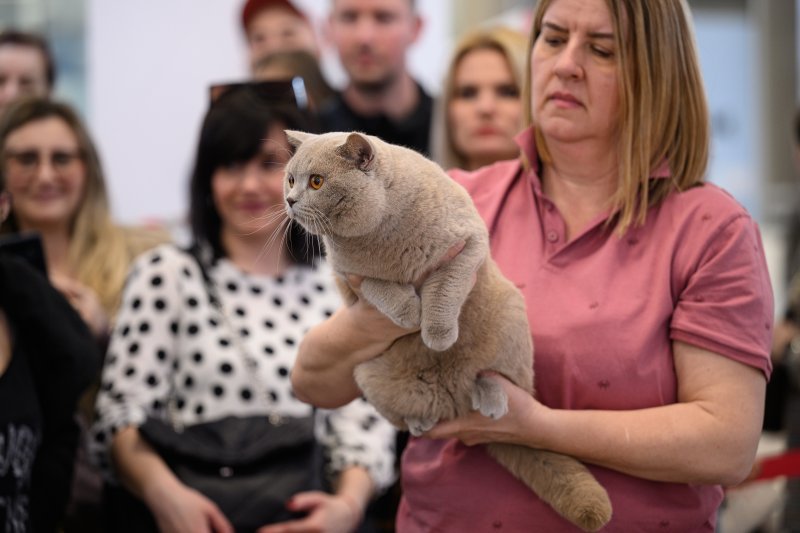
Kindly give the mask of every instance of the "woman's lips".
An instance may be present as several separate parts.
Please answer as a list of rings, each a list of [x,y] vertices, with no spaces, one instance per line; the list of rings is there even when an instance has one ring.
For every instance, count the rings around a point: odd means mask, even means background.
[[[553,101],[558,107],[569,108],[573,108],[577,107],[582,106],[582,102],[572,95],[568,93],[556,92],[550,95],[549,100]]]

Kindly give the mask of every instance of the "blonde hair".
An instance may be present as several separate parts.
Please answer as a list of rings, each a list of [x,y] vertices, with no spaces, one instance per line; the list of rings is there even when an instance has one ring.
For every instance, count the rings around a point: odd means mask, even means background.
[[[456,149],[453,138],[452,130],[449,126],[448,110],[456,92],[456,73],[463,58],[473,51],[485,49],[496,50],[503,55],[510,69],[515,84],[521,93],[526,65],[526,47],[527,39],[524,34],[506,27],[498,27],[482,29],[468,33],[459,40],[452,55],[443,84],[442,95],[435,107],[432,131],[432,158],[445,168],[465,168],[467,163],[465,156]]]
[[[86,129],[78,116],[68,105],[40,98],[30,98],[17,101],[7,110],[0,125],[0,148],[4,149],[7,138],[12,132],[29,123],[55,117],[66,123],[76,137],[86,172],[85,190],[77,211],[70,225],[70,239],[68,251],[68,262],[78,281],[93,289],[97,294],[106,312],[112,317],[118,307],[128,267],[134,256],[149,247],[165,240],[165,235],[152,232],[152,238],[145,231],[122,228],[112,222],[105,181],[97,151]],[[11,216],[0,226],[0,233],[10,233],[18,231],[12,202]]]
[[[710,132],[709,116],[689,10],[685,0],[606,0],[612,19],[617,51],[620,93],[619,144],[619,183],[611,202],[611,209],[619,212],[616,221],[617,231],[622,235],[629,227],[644,224],[649,206],[656,205],[674,191],[682,191],[703,182],[709,154]],[[536,8],[528,51],[532,48],[542,29],[543,16],[552,0],[541,0]],[[524,92],[524,114],[527,125],[532,125],[530,52]],[[537,147],[542,162],[546,164],[550,158],[543,137],[533,124]],[[651,173],[665,163],[669,166],[670,179],[650,180]]]

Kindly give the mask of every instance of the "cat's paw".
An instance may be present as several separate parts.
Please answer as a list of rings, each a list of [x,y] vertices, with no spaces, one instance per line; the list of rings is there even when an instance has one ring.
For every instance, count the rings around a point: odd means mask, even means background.
[[[401,304],[386,310],[385,313],[396,325],[406,329],[416,329],[420,327],[421,321],[421,302],[418,296],[414,295],[413,297],[407,299]]]
[[[437,420],[433,419],[428,419],[414,418],[406,417],[405,422],[411,435],[418,437],[420,436],[429,430],[436,424]]]
[[[431,349],[437,351],[443,351],[448,349],[455,343],[458,338],[458,326],[457,323],[451,326],[423,325],[421,333],[422,339],[425,345]]]
[[[496,381],[487,377],[481,376],[476,381],[471,394],[472,409],[479,411],[484,416],[494,419],[498,419],[505,415],[508,411],[508,399],[501,385]]]

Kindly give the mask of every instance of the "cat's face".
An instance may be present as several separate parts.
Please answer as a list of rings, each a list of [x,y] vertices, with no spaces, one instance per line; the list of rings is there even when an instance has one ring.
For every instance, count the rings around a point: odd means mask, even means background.
[[[310,233],[317,235],[352,237],[368,234],[377,228],[384,216],[386,204],[386,193],[383,182],[378,175],[377,155],[374,147],[367,138],[359,134],[335,133],[316,135],[287,130],[288,141],[296,147],[296,152],[287,165],[284,181],[284,192],[285,206],[288,216],[299,223]]]

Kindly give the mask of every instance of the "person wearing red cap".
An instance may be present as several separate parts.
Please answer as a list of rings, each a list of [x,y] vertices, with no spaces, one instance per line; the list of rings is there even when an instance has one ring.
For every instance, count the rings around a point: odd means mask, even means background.
[[[272,53],[282,51],[308,51],[318,58],[319,50],[314,30],[308,18],[290,0],[246,0],[242,10],[242,26],[247,40],[250,66],[254,65],[258,60]]]

